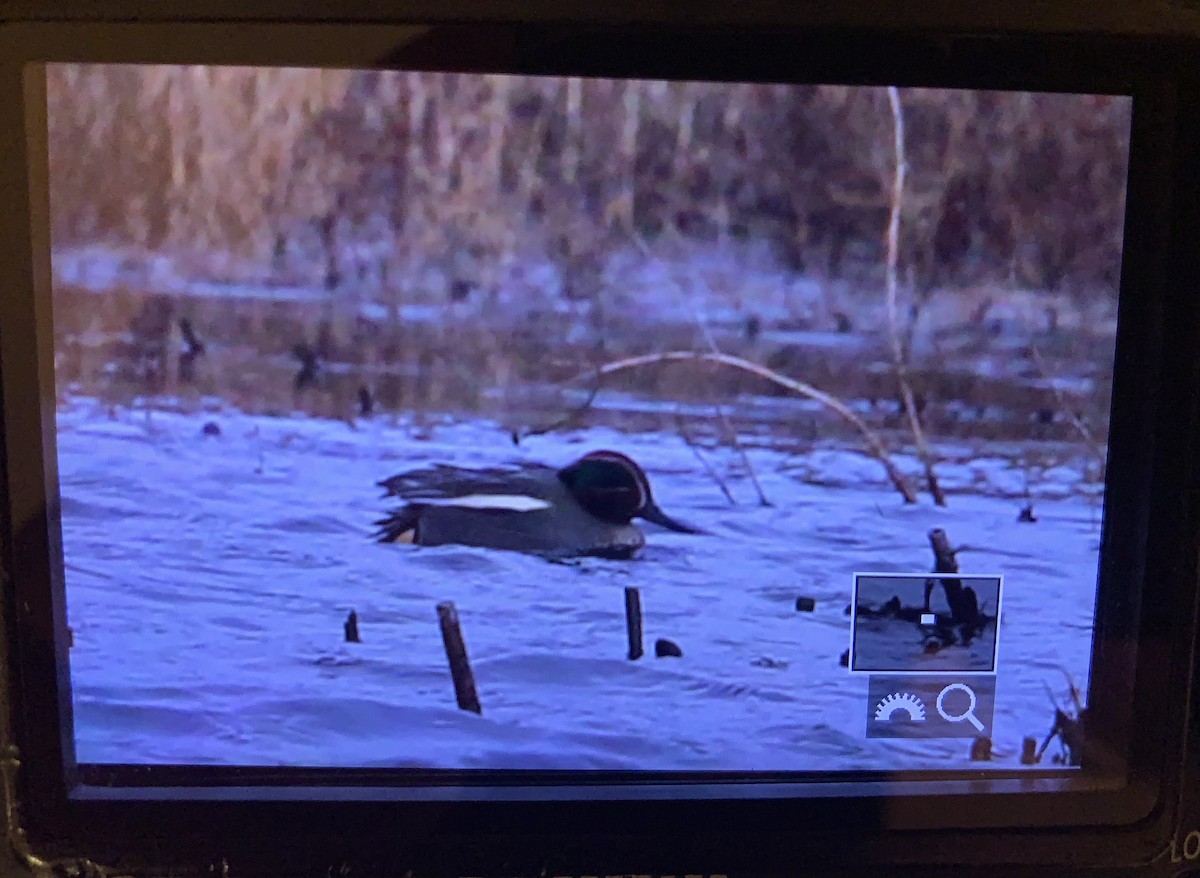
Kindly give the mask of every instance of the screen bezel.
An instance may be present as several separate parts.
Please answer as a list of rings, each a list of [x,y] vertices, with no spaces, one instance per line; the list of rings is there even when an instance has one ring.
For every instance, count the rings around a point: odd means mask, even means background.
[[[1198,385],[1185,351],[1198,340],[1194,309],[1168,282],[1168,269],[1184,243],[1160,230],[1172,226],[1171,191],[1177,182],[1175,68],[1160,44],[1148,55],[1136,39],[971,36],[694,28],[637,29],[518,25],[85,25],[14,24],[0,29],[0,136],[5,156],[0,181],[11,208],[0,220],[0,252],[18,294],[3,296],[0,337],[13,587],[6,614],[12,629],[22,798],[35,839],[96,841],[134,818],[167,834],[212,832],[224,823],[211,815],[230,814],[229,831],[255,815],[264,826],[354,827],[360,834],[375,823],[345,819],[351,812],[420,822],[436,809],[438,831],[477,834],[533,823],[562,832],[631,832],[658,813],[683,827],[703,825],[739,833],[758,827],[833,826],[925,830],[974,827],[1132,826],[1154,818],[1169,795],[1174,728],[1182,723],[1182,694],[1169,688],[1179,671],[1186,630],[1175,624],[1195,604],[1195,534],[1186,530],[1186,486],[1196,469],[1195,399]],[[556,803],[379,801],[349,805],[352,792],[331,782],[285,806],[281,788],[232,783],[171,802],[152,802],[156,770],[147,766],[112,772],[112,784],[80,775],[73,761],[58,523],[45,162],[44,98],[31,64],[58,60],[412,68],[669,78],[753,79],[1123,93],[1135,96],[1129,198],[1109,457],[1125,464],[1110,467],[1102,576],[1132,574],[1143,582],[1139,603],[1115,588],[1100,592],[1091,690],[1104,748],[1129,755],[1128,784],[1121,789],[1023,794],[1033,780],[998,781],[985,772],[960,776],[950,784],[974,794],[744,801],[723,796],[718,786],[696,800]],[[278,773],[283,784],[312,781],[312,772]],[[221,788],[227,802],[197,806]],[[1193,375],[1192,380],[1166,381],[1165,375]]]

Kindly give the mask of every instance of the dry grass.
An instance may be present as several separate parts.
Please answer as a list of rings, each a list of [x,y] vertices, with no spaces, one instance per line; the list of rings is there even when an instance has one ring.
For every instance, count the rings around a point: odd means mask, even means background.
[[[486,287],[526,239],[559,260],[564,274],[586,276],[598,253],[635,235],[708,241],[765,239],[785,261],[822,274],[881,278],[891,169],[889,120],[878,112],[877,90],[830,86],[802,87],[242,68],[60,65],[51,69],[49,89],[55,236],[60,243],[113,239],[146,247],[231,252],[269,264],[278,244],[314,236],[313,224],[334,217],[344,238],[373,239],[398,264],[430,258]],[[1113,289],[1119,268],[1130,104],[1115,98],[904,89],[909,176],[898,269],[915,289],[992,279],[1036,288]]]
[[[676,402],[723,406],[741,393],[797,394],[798,376],[839,400],[893,401],[896,373],[867,367],[897,362],[906,379],[899,411],[846,409],[818,424],[791,423],[795,439],[832,431],[895,448],[894,433],[958,435],[987,438],[981,419],[966,427],[949,406],[1008,409],[1016,419],[995,427],[997,435],[1028,436],[1033,418],[1042,439],[1073,429],[1043,414],[1084,411],[1099,434],[1108,411],[1105,387],[1086,399],[1065,400],[1014,382],[948,371],[938,352],[913,355],[913,330],[870,356],[822,354],[725,335],[702,384],[686,369],[661,369],[662,352],[697,347],[694,330],[672,326],[638,327],[640,296],[605,280],[602,268],[621,253],[684,253],[742,243],[766,246],[777,263],[824,280],[825,311],[800,329],[833,329],[838,304],[827,292],[839,285],[888,306],[894,327],[906,307],[961,315],[932,327],[975,332],[986,349],[991,312],[977,301],[979,290],[1029,289],[1034,312],[1072,299],[1074,314],[1116,300],[1129,135],[1129,103],[1115,98],[911,89],[891,91],[903,108],[903,177],[897,174],[896,121],[884,89],[615,81],[418,73],[62,65],[51,69],[49,87],[53,233],[58,246],[98,243],[173,256],[190,278],[237,275],[329,290],[323,303],[201,301],[180,297],[154,305],[153,288],[94,295],[59,284],[60,379],[119,397],[155,392],[195,397],[213,393],[251,411],[306,410],[348,418],[359,386],[370,386],[386,410],[485,409],[497,399],[519,433],[574,411],[565,387],[581,364],[645,357],[605,387]],[[151,348],[171,350],[179,316],[193,318],[212,344],[193,381],[180,383],[170,360],[137,350],[139,332]],[[325,332],[343,369],[301,394],[294,393],[292,348]],[[541,323],[516,326],[503,321],[500,288],[539,305]],[[721,292],[726,303],[753,315],[760,304],[738,276]],[[406,305],[443,307],[443,319],[414,326],[399,316]],[[590,336],[554,310],[562,302],[586,302]],[[1047,360],[1051,345],[1095,337],[1055,326],[1044,331]],[[387,307],[388,320],[359,319],[364,297]],[[639,414],[650,428],[674,429],[678,414]],[[519,276],[539,260],[555,270],[549,283]],[[1111,356],[1111,338],[1100,336],[1100,358]],[[735,405],[717,420],[742,418]],[[474,316],[454,316],[461,300]],[[614,417],[595,407],[588,418]]]

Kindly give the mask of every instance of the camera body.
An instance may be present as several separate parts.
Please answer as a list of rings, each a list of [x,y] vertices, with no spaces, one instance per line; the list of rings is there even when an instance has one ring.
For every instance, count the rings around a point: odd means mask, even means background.
[[[0,320],[0,489],[0,572],[4,577],[4,745],[8,871],[115,869],[114,874],[172,873],[490,875],[1058,874],[1200,876],[1200,357],[1200,300],[1187,280],[1199,274],[1200,116],[1200,14],[1185,4],[1164,5],[1153,17],[1132,2],[1098,10],[1082,2],[996,9],[828,4],[812,10],[696,3],[689,7],[405,3],[385,11],[363,2],[326,10],[285,2],[260,13],[213,2],[178,11],[112,4],[10,5],[0,12],[0,186],[12,208],[0,219],[5,290]],[[665,770],[648,778],[626,768],[595,776],[539,769],[425,772],[397,782],[386,771],[236,764],[207,772],[178,764],[87,763],[72,736],[71,654],[59,465],[54,446],[56,393],[50,264],[53,161],[47,163],[46,64],[211,65],[403,70],[604,80],[871,85],[1132,96],[1133,114],[1103,513],[1096,525],[1101,580],[1087,700],[1069,681],[1074,710],[1051,694],[1053,728],[1036,757],[1057,737],[1065,754],[1053,770],[993,778],[985,771],[842,771],[818,784],[783,772]],[[929,652],[938,632],[992,614],[991,664],[973,672],[994,673],[1004,583],[998,574],[960,572],[940,524],[927,531],[937,579],[914,570],[915,607]],[[869,696],[875,719],[943,717],[985,761],[991,750],[966,728],[990,725],[994,692],[964,676],[924,688],[878,683]],[[889,612],[883,599],[904,575],[859,573],[845,614],[855,632],[842,662],[849,674],[885,673],[856,627]],[[438,615],[459,708],[480,713],[454,607],[439,603]],[[316,378],[319,339],[294,346],[296,400]],[[654,507],[644,473],[636,483],[643,517],[679,534],[693,530]],[[625,588],[630,662],[641,645],[641,606]],[[483,279],[447,280],[451,308],[471,300]],[[331,258],[323,276],[327,294],[339,289],[344,266]],[[393,535],[420,543],[420,527],[402,515]],[[1079,761],[1091,772],[1075,787],[1059,773]],[[356,643],[361,619],[353,609],[345,622],[345,641]],[[1083,419],[1064,405],[1058,421],[1068,433]],[[369,417],[373,395],[364,384],[358,395],[360,417]],[[557,472],[563,485],[579,474],[587,456]],[[683,657],[677,643],[658,641],[658,658]],[[189,322],[183,344],[196,357],[203,348]],[[333,238],[334,217],[311,236]],[[603,215],[620,228],[620,203]],[[874,581],[881,599],[862,597]]]

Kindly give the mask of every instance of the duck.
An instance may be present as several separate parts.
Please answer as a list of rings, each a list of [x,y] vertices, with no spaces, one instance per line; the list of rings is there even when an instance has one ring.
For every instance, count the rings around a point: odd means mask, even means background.
[[[701,534],[700,530],[666,515],[655,502],[646,473],[630,456],[611,450],[596,450],[561,468],[535,462],[512,467],[469,468],[439,464],[402,473],[377,483],[388,497],[398,497],[406,503],[375,523],[378,543],[408,543],[426,546],[456,544],[512,551],[558,559],[586,556],[628,561],[645,545],[645,534],[632,522],[635,517],[681,534]]]

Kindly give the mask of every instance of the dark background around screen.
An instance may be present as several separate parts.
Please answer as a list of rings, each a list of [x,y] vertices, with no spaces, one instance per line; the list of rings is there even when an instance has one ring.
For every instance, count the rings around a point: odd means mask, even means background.
[[[910,28],[1016,30],[1037,33],[1061,32],[1158,34],[1164,39],[1179,37],[1200,39],[1200,4],[1189,2],[1166,3],[1122,2],[1099,4],[1072,1],[1047,4],[1010,5],[1000,9],[988,4],[938,4],[831,2],[812,12],[796,5],[792,18],[811,15],[813,23]],[[709,20],[739,14],[766,20],[778,19],[782,13],[769,11],[782,5],[760,3],[747,8],[711,3],[649,8],[643,3],[609,3],[601,11],[595,3],[535,2],[481,2],[470,0],[459,3],[433,2],[404,4],[416,16],[435,14],[443,18],[501,16],[509,18],[525,14],[535,17],[604,15],[613,19],[636,18],[681,19],[693,12]],[[76,15],[94,19],[135,20],[141,17],[160,20],[185,12],[180,6],[148,8],[137,2],[38,2],[25,1],[0,4],[0,21]],[[277,2],[270,6],[271,15],[320,20],[332,9],[345,18],[378,14],[377,4],[344,0],[335,6],[331,3]],[[259,14],[253,5],[217,0],[196,0],[185,7],[187,16],[235,19]],[[31,875],[30,865],[15,857],[11,839],[0,847],[0,876]],[[1200,776],[1200,708],[1193,703],[1191,728],[1194,736],[1188,755],[1188,769],[1194,779]],[[1180,846],[1190,829],[1200,829],[1200,797],[1185,803],[1178,821]],[[1164,856],[1147,874],[1181,876],[1198,874]],[[9,711],[9,676],[0,675],[0,710]],[[9,813],[5,785],[0,786],[0,808]],[[923,870],[922,875],[941,874]]]

